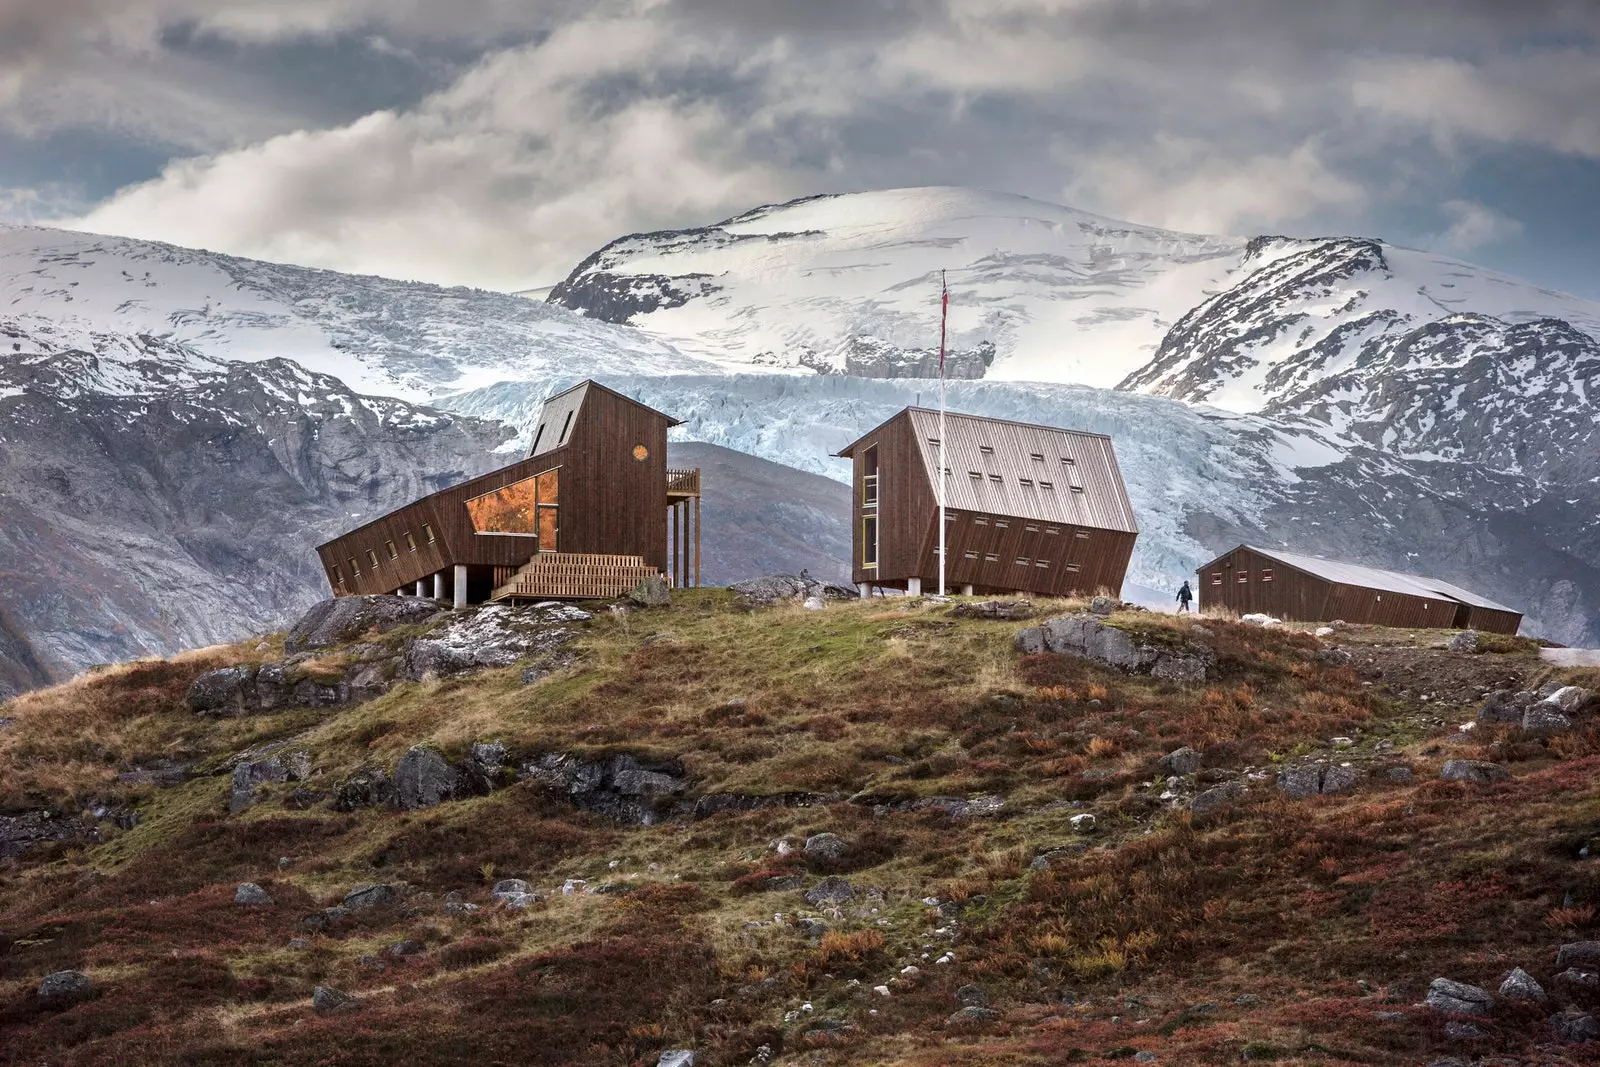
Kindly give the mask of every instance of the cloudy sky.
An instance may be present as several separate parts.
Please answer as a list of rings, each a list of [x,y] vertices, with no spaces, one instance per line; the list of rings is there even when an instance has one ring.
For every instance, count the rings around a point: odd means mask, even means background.
[[[517,289],[557,281],[586,254],[623,232],[703,224],[764,203],[812,193],[923,184],[962,184],[1016,192],[1133,221],[1206,232],[1362,233],[1448,252],[1550,285],[1600,299],[1600,1],[1586,0],[550,0],[0,0],[0,220],[54,222],[271,259],[442,282]]]

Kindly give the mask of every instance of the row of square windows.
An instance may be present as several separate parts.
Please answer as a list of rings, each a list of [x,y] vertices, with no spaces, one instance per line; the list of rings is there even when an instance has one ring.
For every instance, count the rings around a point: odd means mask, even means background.
[[[372,571],[377,572],[381,565],[379,554],[376,549],[368,549],[367,555]],[[394,541],[386,539],[384,547],[389,559],[393,561],[399,559],[399,552]],[[416,539],[408,530],[403,536],[408,552],[416,552],[419,546]],[[437,539],[430,524],[425,523],[422,527],[425,543],[433,545]],[[349,557],[348,562],[353,576],[359,578],[362,573],[358,557]],[[333,568],[336,585],[345,585],[345,578],[341,568],[336,563]]]
[[[992,519],[987,516],[981,516],[972,517],[972,524],[976,526],[986,526],[991,525],[997,529],[1010,529],[1012,519]],[[1024,527],[1024,532],[1036,534],[1042,532],[1048,536],[1060,536],[1062,532],[1061,528],[1053,526],[1043,526],[1028,522]],[[1090,539],[1091,534],[1087,531],[1079,530],[1074,532],[1074,538],[1084,540]],[[957,519],[957,515],[947,515],[946,523],[954,523]]]
[[[1053,565],[1049,559],[1023,557],[1016,557],[1014,562],[1016,566],[1026,567],[1031,566],[1043,569],[1047,569]],[[985,553],[981,555],[984,562],[989,563],[997,563],[1001,561],[998,553]],[[970,561],[976,561],[980,558],[980,552],[969,550],[964,553],[965,558]],[[1080,565],[1073,563],[1066,563],[1065,571],[1075,573],[1080,570]],[[935,556],[939,554],[935,548]]]
[[[979,450],[982,455],[991,456],[995,455],[995,450],[992,446],[980,445]],[[1046,455],[1039,453],[1031,453],[1030,458],[1034,461],[1040,463],[1046,463]],[[1075,459],[1068,457],[1060,457],[1060,462],[1065,466],[1072,467],[1077,465]],[[929,438],[928,443],[937,449],[941,443],[939,438]]]
[[[1274,578],[1274,569],[1267,568],[1260,571],[1260,582],[1272,582]],[[1248,571],[1241,570],[1236,573],[1235,579],[1238,584],[1248,584],[1250,579]],[[1225,584],[1223,572],[1213,572],[1211,585],[1220,586]]]

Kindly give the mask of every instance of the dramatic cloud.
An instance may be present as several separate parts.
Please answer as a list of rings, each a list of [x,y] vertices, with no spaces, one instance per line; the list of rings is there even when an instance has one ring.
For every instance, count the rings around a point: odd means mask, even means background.
[[[1387,230],[1393,203],[1430,203],[1412,237],[1463,252],[1516,236],[1515,211],[1457,183],[1477,153],[1520,147],[1600,160],[1600,15],[1593,4],[1548,0],[1397,5],[1388,0],[1285,4],[1280,0],[608,0],[550,2],[385,0],[58,0],[0,0],[0,123],[40,131],[71,123],[138,133],[175,146],[167,167],[73,220],[85,227],[348,269],[506,287],[553,281],[599,244],[628,231],[703,223],[779,197],[874,186],[953,183],[1006,188],[1141,222],[1205,231]],[[318,94],[302,85],[308,55],[332,73]],[[375,96],[363,62],[394,84]],[[302,77],[268,77],[299,63]]]

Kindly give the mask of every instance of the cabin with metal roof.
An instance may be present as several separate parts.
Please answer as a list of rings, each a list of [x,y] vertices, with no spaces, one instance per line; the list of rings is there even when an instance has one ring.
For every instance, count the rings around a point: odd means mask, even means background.
[[[968,594],[1026,594],[1060,596],[1101,592],[1119,594],[1139,531],[1110,439],[1104,435],[949,412],[945,417],[944,479],[946,490],[947,590]],[[898,589],[914,594],[938,589],[938,505],[939,411],[909,407],[838,453],[854,462],[853,578],[866,596],[872,589]]]
[[[545,401],[535,428],[529,454],[523,460],[423,498],[318,547],[318,553],[334,595],[397,594],[450,599],[457,607],[491,601],[609,598],[624,595],[648,578],[664,574],[674,586],[699,585],[700,471],[667,469],[667,431],[679,421],[595,382],[586,381]]]
[[[1198,591],[1201,610],[1218,606],[1240,614],[1261,613],[1300,622],[1346,622],[1409,628],[1457,628],[1515,635],[1520,628],[1524,613],[1442,580],[1242,544],[1200,568]]]

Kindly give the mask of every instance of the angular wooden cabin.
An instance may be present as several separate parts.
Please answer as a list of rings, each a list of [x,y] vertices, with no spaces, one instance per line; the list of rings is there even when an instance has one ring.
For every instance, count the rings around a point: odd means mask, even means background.
[[[665,573],[674,586],[698,585],[700,472],[667,470],[667,431],[677,420],[594,382],[587,381],[544,402],[527,459],[428,496],[317,548],[334,595],[401,593],[452,599],[457,607],[490,601],[609,598],[626,594],[647,578]]]
[[[1110,439],[1103,435],[950,412],[945,419],[947,590],[968,595],[1020,593],[1059,596],[1120,590],[1139,531]],[[909,407],[838,453],[854,463],[854,580],[866,596],[873,587],[905,590],[913,594],[937,590],[939,412]]]
[[[1520,627],[1523,613],[1441,580],[1243,545],[1199,568],[1199,607],[1224,607],[1240,614],[1263,613],[1294,621],[1325,622],[1339,619],[1347,622],[1409,628],[1457,628],[1515,635]]]

